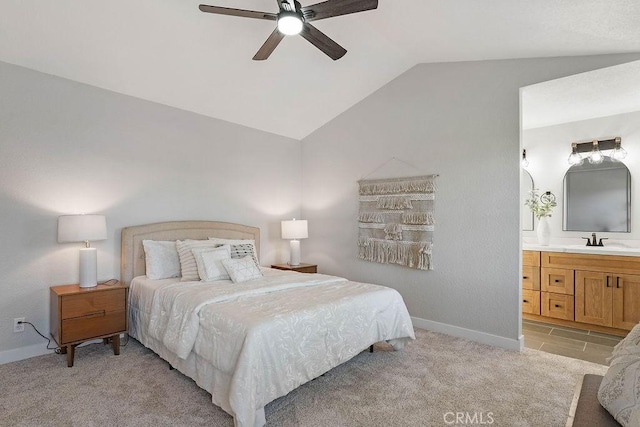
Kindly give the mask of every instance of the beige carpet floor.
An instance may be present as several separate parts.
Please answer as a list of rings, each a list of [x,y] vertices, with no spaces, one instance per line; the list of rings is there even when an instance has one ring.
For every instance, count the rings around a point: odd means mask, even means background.
[[[349,361],[266,406],[267,423],[273,426],[451,426],[457,412],[486,425],[516,427],[521,426],[564,426],[577,380],[585,373],[605,373],[605,366],[529,349],[519,353],[417,329],[417,340],[400,352],[394,352],[385,344],[377,344],[375,353],[364,352]],[[176,370],[170,370],[165,362],[133,339],[118,356],[114,356],[107,345],[93,344],[76,350],[75,366],[67,369],[65,356],[52,354],[0,366],[0,426],[233,426],[232,418],[210,402],[210,395]]]

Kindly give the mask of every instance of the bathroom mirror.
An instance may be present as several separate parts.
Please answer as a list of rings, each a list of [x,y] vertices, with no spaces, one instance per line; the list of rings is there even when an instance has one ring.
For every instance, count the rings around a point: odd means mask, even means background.
[[[528,171],[524,169],[521,169],[521,185],[520,192],[521,200],[522,226],[523,231],[532,231],[534,228],[534,221],[533,214],[529,208],[524,204],[526,200],[530,194],[529,192],[534,189],[534,185],[532,177]]]
[[[631,177],[628,168],[621,162],[615,161],[606,156],[601,164],[590,164],[586,158],[582,165],[573,165],[565,174],[564,183],[563,230],[568,231],[601,232],[630,232],[631,204]]]

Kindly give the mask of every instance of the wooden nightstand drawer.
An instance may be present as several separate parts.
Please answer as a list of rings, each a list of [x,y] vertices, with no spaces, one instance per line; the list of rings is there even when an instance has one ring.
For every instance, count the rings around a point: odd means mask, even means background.
[[[125,309],[126,299],[126,289],[116,289],[112,291],[80,294],[64,296],[61,300],[61,319],[72,319],[78,317],[103,315],[107,312],[122,311]]]
[[[126,318],[125,309],[114,312],[101,312],[91,315],[66,319],[62,320],[62,328],[61,339],[62,343],[67,343],[86,340],[111,334],[115,331],[122,331],[126,330]]]

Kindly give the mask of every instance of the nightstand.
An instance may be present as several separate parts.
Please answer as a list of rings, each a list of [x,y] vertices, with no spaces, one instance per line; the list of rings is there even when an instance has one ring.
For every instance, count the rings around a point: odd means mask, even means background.
[[[127,295],[128,287],[120,283],[112,285],[101,285],[91,288],[80,288],[78,284],[56,286],[50,287],[50,323],[51,335],[67,356],[67,363],[69,367],[73,367],[75,349],[76,345],[88,340],[103,338],[105,342],[111,337],[114,355],[120,355],[120,333],[127,333]]]
[[[317,273],[317,264],[306,264],[302,263],[296,266],[292,266],[287,264],[277,264],[271,265],[271,268],[282,270],[287,270],[299,272],[304,273]]]

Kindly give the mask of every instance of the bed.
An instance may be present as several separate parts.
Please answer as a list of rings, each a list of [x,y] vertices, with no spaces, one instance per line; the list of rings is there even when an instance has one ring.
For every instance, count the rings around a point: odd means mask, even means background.
[[[172,241],[187,239],[202,240],[213,238],[255,241],[255,254],[259,256],[260,228],[237,224],[211,221],[177,221],[127,227],[122,230],[121,280],[129,286],[129,334],[210,393],[214,403],[233,416],[235,425],[241,427],[261,426],[266,424],[264,409],[265,405],[350,359],[378,341],[386,341],[398,351],[415,338],[412,323],[401,296],[393,289],[322,274],[306,274],[260,267],[263,277],[240,283],[222,280],[214,282],[182,281],[178,278],[153,280],[146,277],[143,240]]]

